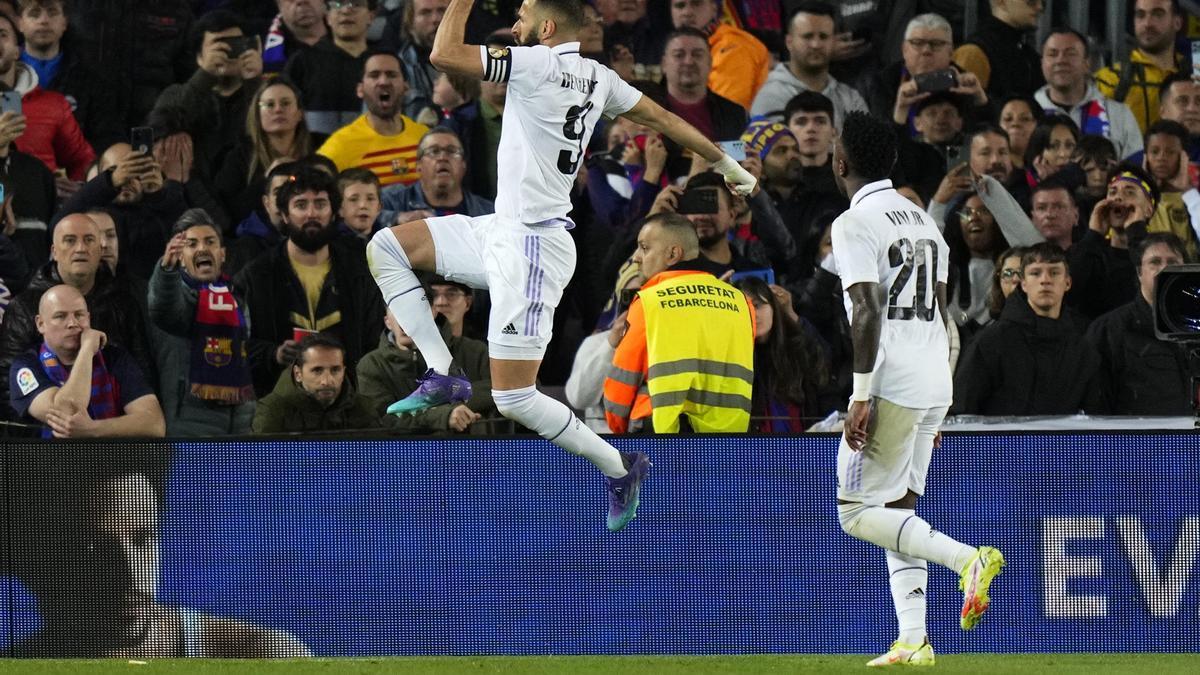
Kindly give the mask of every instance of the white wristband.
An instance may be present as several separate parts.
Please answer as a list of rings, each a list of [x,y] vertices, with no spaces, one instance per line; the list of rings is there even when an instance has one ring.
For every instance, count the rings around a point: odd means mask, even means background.
[[[728,154],[724,154],[718,161],[713,163],[712,168],[724,177],[732,190],[742,196],[748,196],[753,190],[756,184],[756,179]]]
[[[865,373],[853,372],[853,385],[851,401],[860,401],[862,402],[869,401],[871,394],[871,389],[873,377],[873,372]]]

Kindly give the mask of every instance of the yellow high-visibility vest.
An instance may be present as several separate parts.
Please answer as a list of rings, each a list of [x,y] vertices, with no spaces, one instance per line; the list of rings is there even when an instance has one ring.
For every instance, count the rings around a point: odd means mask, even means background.
[[[654,428],[657,433],[673,433],[679,431],[679,415],[687,415],[695,432],[745,432],[749,428],[753,379],[754,314],[743,292],[705,272],[680,271],[638,292],[645,314],[648,378]]]

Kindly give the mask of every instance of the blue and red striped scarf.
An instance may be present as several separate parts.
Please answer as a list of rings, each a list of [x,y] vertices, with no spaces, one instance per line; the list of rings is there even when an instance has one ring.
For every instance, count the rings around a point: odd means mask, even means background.
[[[102,354],[99,350],[92,359],[91,390],[88,407],[88,414],[94,420],[111,419],[119,416],[123,410],[120,404],[120,385],[109,372]],[[46,375],[59,387],[65,386],[71,370],[60,361],[58,357],[44,341],[39,349],[39,360]],[[43,428],[43,437],[48,438],[53,436],[48,428]]]
[[[214,283],[191,282],[199,294],[193,326],[190,356],[189,379],[191,394],[203,400],[235,405],[255,399],[246,352],[247,324],[242,310],[224,280]]]

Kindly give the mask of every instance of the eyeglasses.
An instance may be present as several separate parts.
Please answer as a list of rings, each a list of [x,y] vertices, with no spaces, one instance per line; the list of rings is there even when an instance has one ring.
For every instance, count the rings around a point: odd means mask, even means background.
[[[429,296],[435,301],[439,299],[444,299],[448,301],[455,301],[465,296],[466,292],[458,288],[447,288],[449,289],[434,290],[429,293]]]
[[[298,105],[295,99],[283,99],[278,101],[272,100],[264,100],[259,102],[258,105],[260,109],[271,110],[277,109],[284,110],[289,110],[294,108]]]
[[[966,223],[975,218],[991,220],[992,214],[986,208],[963,208],[959,213],[959,218],[962,223]]]
[[[327,9],[330,11],[336,11],[342,9],[369,8],[369,0],[329,0],[326,4]]]
[[[937,40],[913,38],[905,40],[910,46],[919,51],[929,48],[936,51],[944,48],[950,45],[950,42],[946,40]]]
[[[441,157],[456,158],[462,157],[464,153],[461,148],[452,146],[431,146],[419,151],[419,157],[423,158],[427,156],[435,158]]]
[[[1021,276],[1021,271],[1017,269],[1003,269],[1000,273],[1000,279],[1006,280],[1019,279]]]

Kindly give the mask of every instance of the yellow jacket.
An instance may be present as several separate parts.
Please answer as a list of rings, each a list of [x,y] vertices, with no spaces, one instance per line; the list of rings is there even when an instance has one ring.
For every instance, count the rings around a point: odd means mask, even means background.
[[[1159,119],[1159,87],[1162,81],[1177,71],[1183,56],[1176,51],[1176,68],[1166,71],[1157,66],[1136,47],[1131,53],[1128,64],[1118,63],[1098,70],[1094,76],[1098,88],[1106,97],[1115,98],[1115,94],[1120,82],[1122,69],[1131,65],[1133,69],[1130,75],[1128,90],[1123,101],[1132,111],[1143,135],[1151,125]]]

